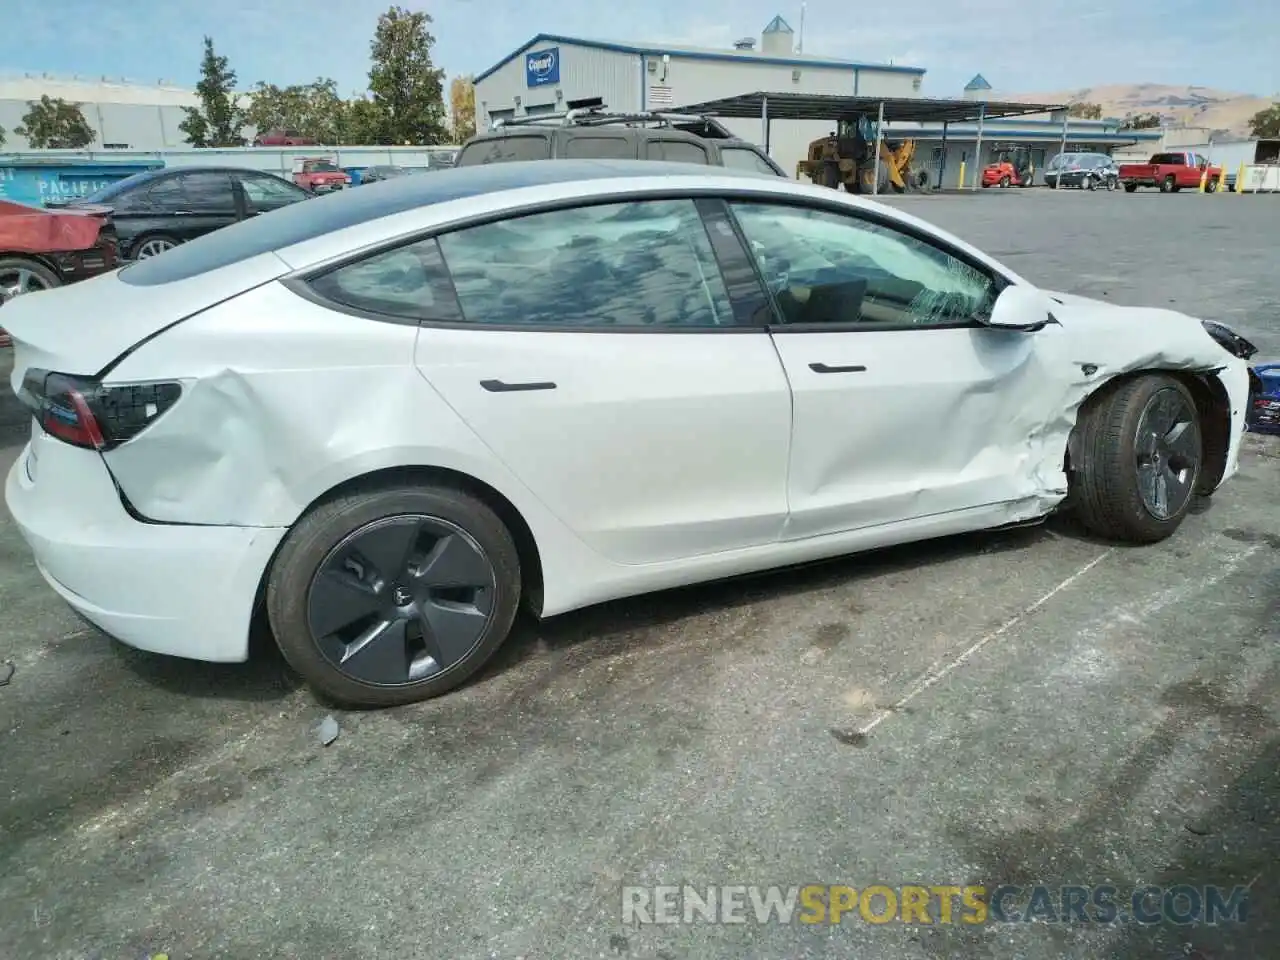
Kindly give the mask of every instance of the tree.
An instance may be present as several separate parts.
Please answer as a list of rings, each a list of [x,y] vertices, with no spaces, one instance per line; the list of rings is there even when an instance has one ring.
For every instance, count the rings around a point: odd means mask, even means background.
[[[1068,112],[1069,116],[1082,119],[1092,119],[1096,120],[1102,118],[1102,110],[1101,105],[1095,103],[1081,102],[1077,102],[1070,105]]]
[[[394,5],[379,18],[371,47],[370,94],[375,110],[378,140],[385,143],[424,145],[438,144],[446,139],[443,71],[434,67],[431,57],[431,49],[435,40],[427,28],[433,19],[424,12],[412,12]]]
[[[1163,119],[1160,114],[1152,112],[1132,114],[1126,116],[1122,125],[1125,129],[1138,130],[1159,128],[1163,126]]]
[[[251,101],[245,115],[246,121],[262,134],[272,130],[289,130],[320,143],[333,145],[346,142],[344,135],[346,104],[338,94],[336,82],[328,78],[319,78],[311,84],[283,87],[259,82],[250,96]]]
[[[476,110],[474,80],[471,75],[454,77],[450,85],[451,126],[454,141],[460,144],[476,134]]]
[[[1280,101],[1267,108],[1258,112],[1250,118],[1249,123],[1251,135],[1256,138],[1275,138],[1280,137]]]
[[[3,127],[0,127],[0,147],[4,146],[6,139],[5,131]]]
[[[381,115],[373,100],[366,96],[358,95],[343,104],[338,144],[345,145],[376,144],[383,141]]]
[[[80,104],[42,94],[40,101],[28,101],[29,110],[22,119],[22,125],[14,129],[15,133],[26,138],[31,149],[80,149],[92,143],[97,136],[83,115]]]
[[[212,38],[204,36],[204,54],[201,66],[201,79],[196,88],[201,104],[201,108],[183,107],[186,117],[178,126],[192,147],[236,147],[246,145],[241,130],[245,123],[245,112],[239,104],[235,93],[236,73],[228,67],[228,58],[216,54]]]

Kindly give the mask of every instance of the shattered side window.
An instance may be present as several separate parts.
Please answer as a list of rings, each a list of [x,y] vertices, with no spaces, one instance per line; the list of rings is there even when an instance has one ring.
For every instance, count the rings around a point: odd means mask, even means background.
[[[871,324],[889,326],[937,326],[969,323],[990,307],[995,295],[995,283],[986,273],[928,243],[884,225],[829,211],[765,203],[739,202],[732,206],[778,307],[788,324]]]

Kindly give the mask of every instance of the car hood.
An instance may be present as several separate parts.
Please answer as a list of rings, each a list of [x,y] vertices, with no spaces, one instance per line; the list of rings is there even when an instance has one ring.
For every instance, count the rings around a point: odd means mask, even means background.
[[[222,268],[171,282],[140,285],[122,279],[130,267],[72,284],[14,298],[0,307],[0,324],[12,337],[16,351],[12,379],[16,391],[27,368],[35,367],[84,376],[97,375],[141,341],[194,314],[289,272],[289,266],[270,252]]]

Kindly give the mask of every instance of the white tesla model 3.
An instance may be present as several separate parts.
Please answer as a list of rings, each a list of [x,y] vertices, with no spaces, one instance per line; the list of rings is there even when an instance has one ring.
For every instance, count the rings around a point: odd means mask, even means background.
[[[1196,494],[1207,495],[1235,471],[1247,397],[1247,348],[1226,329],[1168,310],[1126,308],[1042,291],[959,239],[904,213],[831,190],[682,163],[541,161],[476,167],[390,181],[278,210],[96,279],[12,301],[3,318],[17,345],[12,385],[33,412],[32,438],[7,477],[6,501],[50,586],[93,623],[136,648],[214,661],[244,660],[252,618],[265,615],[287,660],[319,691],[348,704],[387,705],[431,697],[460,684],[504,642],[522,601],[543,617],[618,597],[913,540],[1033,521],[1067,504],[1101,536],[1151,542],[1173,533]]]

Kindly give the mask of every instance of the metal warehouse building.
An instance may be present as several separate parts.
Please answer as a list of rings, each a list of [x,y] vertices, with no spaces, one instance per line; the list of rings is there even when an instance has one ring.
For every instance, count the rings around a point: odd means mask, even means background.
[[[183,106],[197,106],[199,102],[193,90],[165,84],[145,85],[126,81],[69,79],[28,75],[18,78],[0,79],[0,128],[4,128],[6,139],[2,151],[19,152],[28,149],[27,140],[13,132],[29,109],[29,103],[45,95],[80,104],[84,117],[95,133],[94,149],[144,150],[149,151],[187,147],[178,125],[184,120]]]
[[[568,101],[600,97],[610,109],[633,111],[666,109],[756,91],[891,97],[919,97],[925,69],[809,56],[797,51],[791,26],[777,16],[763,30],[758,49],[754,38],[739,41],[730,49],[646,45],[540,34],[476,77],[477,123],[484,129],[495,121],[561,111]],[[792,170],[805,153],[808,141],[828,134],[833,124],[825,121],[789,121],[773,125],[769,151],[784,169]],[[725,125],[744,138],[763,144],[760,122],[728,120]]]

